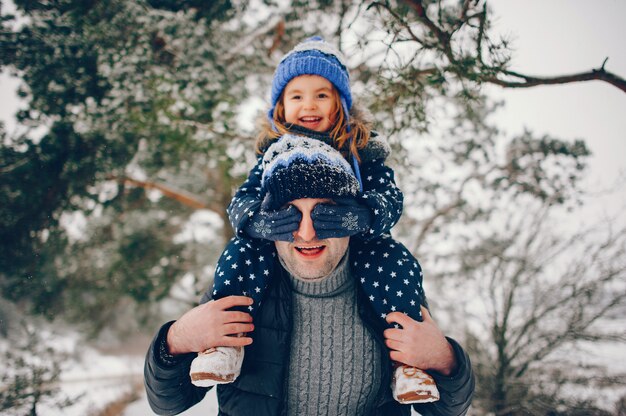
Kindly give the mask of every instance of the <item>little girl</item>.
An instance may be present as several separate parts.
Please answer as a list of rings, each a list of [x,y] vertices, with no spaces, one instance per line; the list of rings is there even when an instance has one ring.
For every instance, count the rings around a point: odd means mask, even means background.
[[[422,275],[420,266],[403,245],[391,239],[388,233],[401,216],[403,196],[395,184],[393,171],[384,164],[390,150],[386,142],[379,137],[353,108],[347,67],[341,54],[320,38],[314,37],[299,44],[282,59],[274,74],[271,93],[271,106],[263,131],[257,140],[257,151],[267,159],[274,157],[265,153],[280,146],[270,146],[283,136],[303,136],[324,142],[336,149],[350,162],[361,189],[356,198],[334,198],[335,205],[319,204],[311,214],[318,239],[353,236],[352,272],[386,328],[390,325],[385,322],[386,314],[398,310],[418,321],[422,320],[420,305],[427,305],[421,284]],[[253,315],[261,304],[268,281],[278,266],[273,241],[293,241],[293,233],[299,228],[301,213],[294,206],[283,207],[274,205],[270,191],[262,193],[263,157],[259,157],[258,162],[229,205],[228,212],[236,237],[228,244],[216,267],[213,297],[219,298],[231,295],[244,295],[252,297],[255,303],[247,309]],[[238,376],[243,359],[243,348],[216,347],[199,354],[192,364],[190,374],[194,384],[202,386],[231,382]],[[421,370],[398,364],[394,372],[392,387],[394,398],[403,403],[418,403],[438,400],[439,395],[433,380]]]

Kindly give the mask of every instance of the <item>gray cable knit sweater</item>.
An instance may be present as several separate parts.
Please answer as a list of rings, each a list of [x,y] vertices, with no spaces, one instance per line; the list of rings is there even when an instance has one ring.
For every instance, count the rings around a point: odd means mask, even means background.
[[[294,322],[287,388],[287,415],[356,415],[369,414],[381,381],[381,350],[358,317],[355,283],[349,271],[347,253],[334,272],[320,282],[306,282],[290,276],[294,292]]]

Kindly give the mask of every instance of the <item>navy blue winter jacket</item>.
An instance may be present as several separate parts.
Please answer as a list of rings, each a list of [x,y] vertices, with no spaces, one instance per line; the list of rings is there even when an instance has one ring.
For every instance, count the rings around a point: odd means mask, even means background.
[[[272,279],[265,302],[255,317],[255,330],[251,335],[255,341],[247,347],[241,374],[235,382],[218,386],[219,416],[283,416],[287,374],[289,363],[292,321],[292,297],[291,286],[283,269]],[[164,362],[161,351],[171,322],[162,327],[154,339],[147,353],[144,372],[147,395],[151,407],[158,415],[172,415],[180,413],[202,400],[208,389],[194,386],[190,381],[189,372],[190,364],[197,354],[188,354],[177,357],[173,362]],[[458,343],[448,338],[454,350],[458,366],[456,373],[448,377],[432,373],[441,395],[441,399],[433,403],[413,405],[423,416],[453,416],[464,415],[469,407],[474,392],[474,377],[469,358]],[[357,294],[360,317],[381,347],[383,367],[382,381],[376,399],[376,408],[372,416],[410,415],[410,406],[400,404],[392,398],[390,389],[391,365],[387,349],[384,345],[380,320],[376,317],[363,292],[359,287]],[[211,297],[208,291],[200,302],[207,302]]]

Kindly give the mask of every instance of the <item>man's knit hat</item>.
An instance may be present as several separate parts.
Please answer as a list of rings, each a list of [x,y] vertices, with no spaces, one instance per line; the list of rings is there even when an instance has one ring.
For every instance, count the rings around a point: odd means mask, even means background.
[[[268,148],[263,156],[262,192],[265,196],[263,207],[268,210],[278,209],[290,201],[302,198],[331,198],[357,196],[360,188],[359,183],[350,165],[340,153],[329,145],[319,140],[301,136],[286,134]]]
[[[320,37],[315,36],[307,39],[296,46],[282,58],[275,71],[271,91],[271,107],[268,113],[269,121],[273,121],[274,110],[282,92],[288,83],[294,78],[301,75],[317,75],[323,77],[332,83],[339,93],[345,116],[349,118],[349,112],[352,106],[352,97],[350,87],[350,81],[345,59],[339,51]]]

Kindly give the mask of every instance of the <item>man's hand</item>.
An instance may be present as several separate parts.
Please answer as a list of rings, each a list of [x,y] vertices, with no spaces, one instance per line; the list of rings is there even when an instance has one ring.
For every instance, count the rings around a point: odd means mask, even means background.
[[[456,367],[456,362],[453,350],[441,331],[431,317],[427,309],[422,306],[423,322],[419,322],[400,312],[393,312],[387,315],[386,322],[399,324],[402,328],[393,328],[383,331],[387,347],[391,349],[390,354],[390,359],[424,370],[434,370],[444,375],[448,376],[453,373]]]
[[[227,310],[235,306],[250,306],[253,302],[252,298],[241,296],[230,296],[217,300],[207,302],[188,311],[170,327],[167,336],[167,344],[170,354],[174,355],[193,352],[200,352],[212,347],[225,346],[244,346],[252,343],[252,339],[248,337],[236,337],[237,334],[246,333],[253,331],[252,316],[245,312]]]

